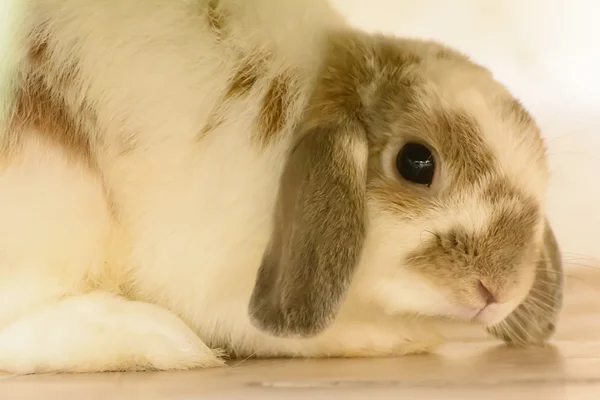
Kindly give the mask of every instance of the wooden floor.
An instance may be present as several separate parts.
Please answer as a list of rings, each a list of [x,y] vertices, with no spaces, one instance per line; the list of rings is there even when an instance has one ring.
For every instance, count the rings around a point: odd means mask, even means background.
[[[333,398],[356,399],[465,399],[509,400],[600,399],[600,268],[581,266],[568,266],[566,305],[557,336],[550,347],[533,349],[511,349],[478,335],[457,332],[462,341],[446,346],[438,355],[412,356],[394,359],[242,361],[232,362],[230,368],[171,373],[108,374],[86,375],[55,375],[20,377],[0,377],[0,399],[88,400],[103,399],[186,400],[210,398],[221,399],[329,399]]]

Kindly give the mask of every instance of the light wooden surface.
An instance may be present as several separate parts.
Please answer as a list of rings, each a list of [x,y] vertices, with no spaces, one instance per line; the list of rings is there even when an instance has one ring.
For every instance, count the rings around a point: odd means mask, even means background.
[[[446,346],[436,355],[413,356],[391,359],[234,361],[229,368],[185,372],[157,373],[31,376],[25,377],[0,377],[0,400],[25,399],[89,400],[102,399],[187,400],[208,398],[223,399],[329,399],[333,398],[356,399],[456,399],[517,400],[600,399],[600,268],[579,265],[567,267],[567,289],[566,304],[557,335],[552,345],[544,348],[520,349],[508,348],[481,335],[465,331],[456,333],[462,340]]]

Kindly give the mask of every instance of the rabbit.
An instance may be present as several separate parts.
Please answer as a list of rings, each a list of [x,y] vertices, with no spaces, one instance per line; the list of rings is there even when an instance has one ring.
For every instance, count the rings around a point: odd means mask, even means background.
[[[4,42],[2,109],[0,140],[0,370],[13,374],[192,369],[224,366],[229,357],[376,357],[432,352],[445,341],[444,326],[466,322],[506,342],[524,346],[545,344],[554,332],[562,304],[562,270],[560,252],[544,207],[549,171],[544,141],[532,115],[488,70],[465,55],[438,42],[362,31],[351,25],[326,0],[184,0],[8,0],[11,4],[10,43]]]

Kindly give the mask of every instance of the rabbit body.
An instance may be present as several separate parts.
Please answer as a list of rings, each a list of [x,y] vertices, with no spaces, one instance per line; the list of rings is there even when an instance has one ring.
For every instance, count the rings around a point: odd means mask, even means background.
[[[401,267],[402,262],[436,266],[417,253],[425,231],[444,231],[459,223],[476,232],[484,231],[495,209],[505,207],[515,214],[527,209],[522,250],[518,247],[520,271],[494,270],[490,277],[506,276],[520,282],[488,325],[494,326],[524,302],[535,279],[535,266],[549,228],[543,219],[543,197],[547,178],[543,142],[523,110],[517,118],[495,115],[475,140],[489,145],[501,172],[481,171],[485,179],[471,180],[463,173],[463,190],[449,201],[424,204],[410,200],[430,196],[410,192],[403,203],[382,186],[391,179],[379,162],[389,157],[388,140],[363,134],[354,118],[365,108],[381,109],[397,103],[374,104],[385,92],[368,76],[393,78],[404,66],[413,77],[425,76],[441,103],[457,101],[481,123],[495,110],[477,88],[486,88],[512,105],[510,95],[482,68],[438,44],[368,35],[354,30],[324,1],[158,0],[12,0],[15,44],[4,51],[16,62],[2,65],[10,81],[3,87],[0,166],[0,296],[4,305],[0,310],[0,370],[15,373],[195,368],[223,365],[223,356],[357,356],[396,355],[430,350],[441,341],[440,318],[470,318],[472,309],[454,305],[474,293],[454,298],[426,272]],[[514,186],[498,186],[498,203],[485,203],[476,192],[502,175]],[[456,157],[468,157],[469,138],[447,146]],[[366,116],[359,121],[388,133],[384,118]],[[500,233],[494,252],[504,252],[514,244]],[[426,89],[415,101],[428,104]],[[360,68],[344,71],[348,59]],[[341,272],[330,267],[337,264],[351,266]],[[357,103],[346,91],[362,96]],[[441,71],[456,71],[448,80]],[[506,132],[516,127],[525,134]],[[306,157],[294,162],[295,153]],[[538,337],[549,335],[541,328]]]

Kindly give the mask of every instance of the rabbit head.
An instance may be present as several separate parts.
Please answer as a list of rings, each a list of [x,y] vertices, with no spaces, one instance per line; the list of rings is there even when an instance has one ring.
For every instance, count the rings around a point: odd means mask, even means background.
[[[249,309],[254,325],[277,336],[312,337],[329,328],[343,306],[367,307],[390,318],[410,315],[471,321],[482,324],[492,333],[508,341],[531,343],[545,340],[552,333],[562,294],[560,256],[543,208],[548,174],[545,146],[536,123],[520,103],[488,71],[461,54],[437,43],[350,32],[333,34],[309,102],[295,130],[295,143],[291,148],[281,182],[271,242],[262,260]]]

